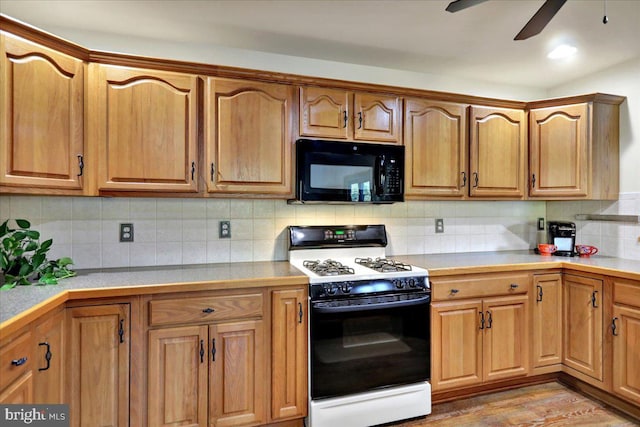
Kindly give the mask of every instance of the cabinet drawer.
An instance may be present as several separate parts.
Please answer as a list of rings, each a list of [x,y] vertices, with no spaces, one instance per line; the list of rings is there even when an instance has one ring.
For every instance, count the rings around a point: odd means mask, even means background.
[[[248,294],[246,295],[236,295],[209,297],[199,297],[163,300],[149,301],[149,321],[151,326],[172,324],[209,322],[221,320],[263,316],[263,299],[262,294]]]
[[[630,281],[622,281],[615,278],[613,283],[614,295],[614,302],[631,306],[640,307],[640,282]]]
[[[32,345],[31,332],[26,332],[16,339],[2,348],[0,351],[0,391],[21,375],[31,369],[32,361],[32,355],[31,351]]]
[[[479,297],[503,295],[522,294],[527,293],[529,286],[530,278],[529,274],[502,274],[475,276],[468,276],[456,278],[435,278],[431,280],[432,284],[432,299],[435,301],[441,301]]]

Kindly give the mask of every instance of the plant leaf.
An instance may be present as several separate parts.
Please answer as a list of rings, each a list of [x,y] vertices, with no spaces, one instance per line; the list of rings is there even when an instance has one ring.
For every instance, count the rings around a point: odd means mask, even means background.
[[[18,226],[23,229],[27,229],[30,228],[31,225],[29,221],[24,219],[16,219],[15,221]]]
[[[26,232],[22,231],[16,231],[13,235],[13,239],[19,241],[24,240],[27,236]]]
[[[6,290],[14,288],[16,286],[16,282],[12,282],[10,283],[6,283],[0,287],[0,291],[2,290]]]
[[[71,258],[67,257],[61,257],[63,258],[59,258],[56,262],[58,266],[62,268],[68,266],[66,265],[71,265],[73,264],[73,260]]]
[[[26,264],[22,264],[18,274],[18,277],[22,277],[23,278],[29,275],[33,270],[31,264],[27,263]]]
[[[32,230],[26,230],[25,232],[28,237],[32,239],[36,240],[40,238],[40,234],[38,231]]]
[[[48,239],[40,244],[40,250],[41,252],[45,252],[51,247],[53,242],[52,239]]]
[[[45,260],[46,259],[45,254],[38,253],[32,257],[31,261],[34,267],[34,269],[36,269],[42,265]]]
[[[0,237],[2,237],[6,235],[6,234],[10,232],[10,230],[8,226],[8,221],[10,220],[5,220],[0,226]]]
[[[29,251],[33,251],[39,248],[37,242],[32,241],[28,243],[24,249],[24,251],[28,252]]]
[[[58,282],[56,276],[52,273],[48,273],[42,276],[41,276],[38,282],[42,284],[58,284]]]

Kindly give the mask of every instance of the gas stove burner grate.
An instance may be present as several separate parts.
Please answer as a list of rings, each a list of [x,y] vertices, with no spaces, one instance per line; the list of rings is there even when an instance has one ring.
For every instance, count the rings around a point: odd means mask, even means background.
[[[370,258],[356,258],[355,263],[359,264],[366,267],[382,273],[394,272],[411,271],[412,269],[411,265],[385,258],[378,258],[374,259]]]
[[[352,275],[356,273],[353,268],[346,266],[339,262],[331,259],[328,259],[323,261],[317,260],[307,260],[303,261],[303,266],[316,274],[320,276]]]

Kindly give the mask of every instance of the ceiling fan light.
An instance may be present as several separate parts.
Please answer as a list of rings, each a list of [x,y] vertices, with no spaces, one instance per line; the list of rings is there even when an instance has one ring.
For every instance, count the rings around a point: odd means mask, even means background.
[[[565,44],[563,44],[558,46],[550,52],[547,56],[550,59],[560,59],[569,57],[573,55],[577,52],[577,47]]]

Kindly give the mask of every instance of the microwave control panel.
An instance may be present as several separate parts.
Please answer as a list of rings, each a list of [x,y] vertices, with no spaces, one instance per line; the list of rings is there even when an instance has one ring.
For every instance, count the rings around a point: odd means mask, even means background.
[[[384,165],[384,172],[385,180],[383,186],[383,194],[400,194],[402,189],[402,179],[400,169],[397,165],[395,159],[391,159]]]

